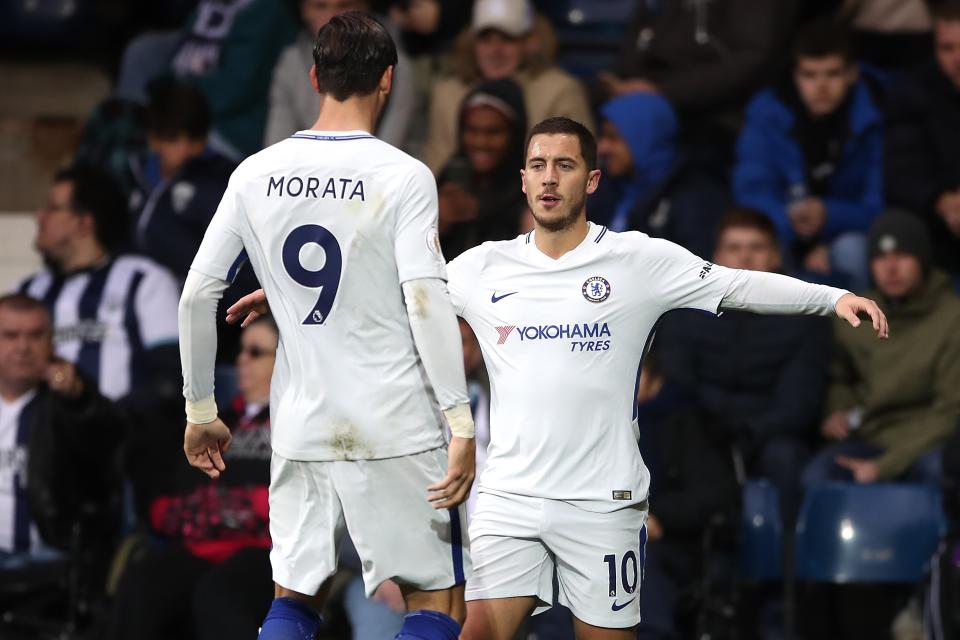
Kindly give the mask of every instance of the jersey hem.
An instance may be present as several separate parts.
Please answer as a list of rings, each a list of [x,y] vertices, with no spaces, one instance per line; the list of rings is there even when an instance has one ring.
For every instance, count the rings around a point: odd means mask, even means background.
[[[436,450],[447,446],[446,442],[441,442],[435,445],[407,450],[390,451],[373,456],[346,458],[342,456],[330,455],[329,451],[323,451],[316,449],[288,449],[283,446],[272,445],[272,452],[288,460],[300,462],[349,462],[369,460],[382,460],[412,456]]]

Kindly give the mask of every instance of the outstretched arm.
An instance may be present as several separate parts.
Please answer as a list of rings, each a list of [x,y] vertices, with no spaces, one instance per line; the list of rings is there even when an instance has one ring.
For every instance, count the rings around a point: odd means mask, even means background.
[[[847,291],[827,286],[809,283],[780,274],[741,270],[729,270],[730,284],[720,304],[720,310],[742,310],[762,314],[791,314],[828,315],[833,312],[857,328],[861,322],[858,314],[863,313],[868,315],[879,338],[884,339],[890,336],[886,317],[875,302],[869,299],[857,296]]]

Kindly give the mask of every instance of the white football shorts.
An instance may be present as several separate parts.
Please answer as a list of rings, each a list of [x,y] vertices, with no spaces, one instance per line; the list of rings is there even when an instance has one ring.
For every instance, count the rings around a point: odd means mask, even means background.
[[[640,622],[640,590],[643,574],[647,511],[645,503],[606,513],[587,511],[563,501],[480,491],[469,529],[474,569],[466,588],[466,600],[535,596],[539,602],[534,614],[548,610],[554,603],[554,574],[558,583],[557,601],[570,609],[577,618],[591,625],[608,628],[630,628]]]
[[[443,479],[446,473],[447,449],[443,447],[412,455],[386,459],[347,461],[294,461],[273,453],[269,494],[272,547],[270,557],[275,583],[302,594],[314,594],[336,570],[340,542],[344,531],[349,532],[362,562],[366,594],[371,596],[381,583],[389,579],[422,590],[439,590],[463,583],[470,572],[469,545],[462,525],[465,521],[464,509],[436,510],[427,500],[427,487]]]

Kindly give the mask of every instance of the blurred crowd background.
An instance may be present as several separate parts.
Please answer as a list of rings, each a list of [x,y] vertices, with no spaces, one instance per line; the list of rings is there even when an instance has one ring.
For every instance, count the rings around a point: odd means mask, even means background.
[[[400,50],[392,94],[375,134],[425,162],[437,176],[441,241],[448,260],[483,241],[509,239],[533,227],[519,181],[526,129],[559,114],[582,122],[598,135],[602,186],[587,202],[588,218],[615,231],[636,230],[669,239],[720,265],[784,273],[865,293],[878,301],[890,319],[890,341],[826,318],[672,312],[662,323],[638,387],[640,447],[653,476],[639,638],[931,638],[960,638],[960,121],[960,0],[338,0],[6,0],[0,7],[0,241],[11,255],[31,241],[39,269],[3,259],[9,293],[0,297],[0,638],[252,639],[273,595],[268,558],[269,384],[279,335],[268,318],[242,331],[220,320],[216,396],[235,437],[223,479],[213,481],[187,466],[181,450],[183,419],[176,322],[179,289],[234,167],[251,153],[314,124],[320,101],[308,83],[313,35],[336,13],[372,10],[390,28]],[[387,582],[371,601],[363,598],[359,559],[347,543],[326,616],[324,638],[391,639],[400,626],[402,603],[397,586]],[[478,423],[479,466],[489,438],[489,387],[476,340],[461,322],[472,404]],[[572,638],[568,611],[558,608],[527,623],[524,638]],[[225,295],[227,304],[258,286],[248,268]]]

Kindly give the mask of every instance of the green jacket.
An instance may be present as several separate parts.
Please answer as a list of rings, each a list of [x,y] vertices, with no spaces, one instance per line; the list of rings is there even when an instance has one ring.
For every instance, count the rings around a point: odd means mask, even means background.
[[[960,298],[952,290],[949,279],[942,272],[932,271],[921,291],[914,297],[895,305],[875,291],[866,294],[878,302],[889,318],[890,340],[879,342],[869,320],[856,329],[840,319],[836,320],[834,330],[835,343],[831,374],[831,383],[826,408],[829,413],[861,407],[863,411],[862,425],[855,433],[858,438],[881,447],[885,452],[877,459],[881,479],[893,479],[905,472],[921,455],[941,443],[950,435],[960,416]]]

